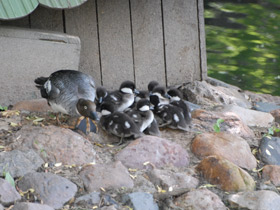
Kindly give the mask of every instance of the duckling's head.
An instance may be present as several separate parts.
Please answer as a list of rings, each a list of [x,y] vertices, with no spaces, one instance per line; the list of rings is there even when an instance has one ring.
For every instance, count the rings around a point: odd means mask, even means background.
[[[136,89],[134,82],[127,80],[128,81],[124,81],[121,85],[119,90],[123,93],[130,94],[136,93],[136,94],[140,92]]]
[[[146,111],[150,110],[150,101],[147,99],[140,99],[137,103],[137,110],[142,111]]]
[[[100,108],[102,116],[110,115],[111,114],[115,112],[115,108],[114,105],[108,102],[104,102],[104,104],[103,102]]]
[[[96,107],[95,103],[90,100],[83,99],[79,99],[76,105],[77,109],[80,114],[81,115],[85,117],[91,118],[93,120],[99,120],[98,116],[96,112]]]
[[[156,95],[160,98],[170,98],[170,97],[166,92],[166,88],[163,86],[159,86],[159,85],[155,87],[154,88],[151,95]]]
[[[171,98],[171,101],[180,101],[183,97],[181,91],[179,91],[179,90],[175,88],[171,88],[168,92],[168,94]]]
[[[103,87],[97,87],[96,90],[96,98],[98,102],[98,103],[102,103],[104,99],[108,94],[107,90]]]
[[[159,85],[159,83],[158,82],[153,80],[154,81],[150,81],[148,85],[148,88],[149,92],[152,92],[155,87]]]

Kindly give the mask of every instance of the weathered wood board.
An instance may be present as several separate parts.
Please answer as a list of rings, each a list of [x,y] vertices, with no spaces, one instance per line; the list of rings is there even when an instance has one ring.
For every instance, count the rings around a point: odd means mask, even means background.
[[[121,82],[125,80],[130,80],[134,81],[133,59],[132,54],[132,43],[130,22],[129,1],[127,0],[97,0],[98,12],[99,38],[100,43],[101,61],[102,75],[103,85],[109,88],[118,88]]]
[[[165,72],[164,59],[164,51],[163,34],[162,23],[161,4],[161,0],[131,0],[131,11],[132,23],[134,55],[135,71],[136,84],[138,88],[147,88],[148,81],[155,80],[165,86],[166,84]]]
[[[101,74],[100,67],[98,38],[97,27],[96,8],[96,4],[95,0],[92,0],[85,3],[81,6],[70,10],[65,10],[65,27],[66,33],[74,35],[79,36],[81,40],[81,56],[80,61],[79,70],[88,74],[94,77],[97,86],[101,86]]]
[[[167,85],[172,85],[184,83],[196,79],[200,79],[200,64],[199,41],[197,11],[197,1],[191,0],[163,0],[164,29],[165,40],[166,54],[166,59]]]

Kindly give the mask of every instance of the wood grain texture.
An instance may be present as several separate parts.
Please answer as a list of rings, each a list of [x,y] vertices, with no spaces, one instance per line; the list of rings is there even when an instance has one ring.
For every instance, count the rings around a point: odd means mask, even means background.
[[[166,65],[167,77],[168,85],[174,85],[192,81],[196,78],[200,78],[200,66],[199,43],[198,27],[197,12],[197,2],[193,0],[163,0],[164,29],[166,50]]]
[[[96,85],[101,86],[101,77],[99,57],[98,39],[97,30],[96,7],[95,0],[92,0],[87,2],[81,6],[74,9],[69,10],[65,10],[65,21],[66,33],[73,35],[79,36],[81,41],[81,54],[80,61],[79,70],[83,72],[91,75],[95,79]]]
[[[134,81],[133,59],[132,54],[131,30],[130,23],[129,0],[97,0],[98,12],[98,20],[99,30],[100,44],[101,60],[102,74],[103,84],[106,88],[110,89],[114,88],[118,88],[121,82],[125,80],[129,80]]]
[[[161,7],[161,0],[131,0],[131,9],[133,36],[134,56],[135,70],[136,84],[137,88],[146,89],[149,81],[154,80],[165,86],[166,84],[165,78],[163,40],[162,22]]]
[[[41,6],[37,6],[39,7],[30,15],[31,28],[34,29],[41,29],[50,31],[63,32],[63,21],[62,10],[58,10],[46,8]]]

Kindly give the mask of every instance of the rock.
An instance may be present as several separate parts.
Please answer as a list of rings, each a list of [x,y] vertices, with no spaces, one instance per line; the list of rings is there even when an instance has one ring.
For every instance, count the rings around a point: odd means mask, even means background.
[[[19,202],[21,203],[16,203],[12,209],[13,210],[53,210],[55,209],[47,205],[35,203],[23,202]]]
[[[190,112],[191,112],[197,109],[201,109],[201,106],[198,105],[190,102],[189,101],[185,101],[184,99],[184,103],[187,104],[190,110]]]
[[[244,209],[259,210],[279,210],[280,202],[280,196],[276,193],[272,191],[262,190],[258,191],[248,192],[242,192],[232,195],[229,196],[228,200],[232,208]]]
[[[220,210],[224,210],[228,209],[226,207],[218,196],[209,190],[207,189],[197,189],[193,191],[191,191],[180,196],[174,200],[175,205],[182,208],[183,209],[202,210],[202,209],[213,210],[219,209]]]
[[[274,110],[269,113],[274,117],[275,122],[280,123],[280,109],[276,109],[278,110]]]
[[[255,136],[253,132],[241,119],[237,114],[230,112],[225,112],[225,113],[213,111],[200,110],[196,110],[192,113],[192,117],[199,120],[198,124],[205,130],[210,131],[210,132],[214,131],[213,126],[217,121],[218,119],[222,119],[225,121],[224,122],[220,124],[221,131],[225,131],[231,133],[231,134],[240,136],[247,139],[248,138],[254,138]]]
[[[112,205],[110,206],[105,206],[100,209],[103,210],[116,210],[118,209],[114,207],[116,206]]]
[[[12,177],[20,177],[30,172],[35,172],[44,162],[38,154],[32,150],[27,150],[23,152],[18,150],[12,150],[14,151],[0,153],[0,174],[3,174],[4,171],[10,173]]]
[[[152,195],[148,193],[140,192],[135,192],[124,196],[123,199],[123,203],[130,206],[131,207],[135,210],[157,210],[159,209],[157,204],[155,202]]]
[[[250,170],[256,168],[257,164],[256,158],[254,156],[251,152],[250,148],[247,142],[242,138],[238,136],[223,132],[218,133],[204,133],[199,135],[195,137],[191,146],[191,149],[194,154],[200,158],[204,158],[213,155],[217,155],[222,157],[232,162],[242,168]]]
[[[99,204],[100,200],[100,193],[98,192],[92,192],[92,193],[79,197],[75,200],[75,203],[78,204],[82,203],[83,204],[90,205],[94,205]]]
[[[3,130],[8,131],[12,129],[12,126],[9,125],[12,123],[17,124],[19,125],[21,121],[21,120],[20,116],[16,115],[11,116],[8,118],[1,118],[1,111],[0,113],[0,131]]]
[[[276,104],[272,103],[262,102],[256,102],[254,106],[253,105],[253,109],[259,111],[266,112],[268,113],[278,109],[280,109],[280,106]]]
[[[198,166],[196,168],[203,176],[206,180],[212,184],[216,185],[223,190],[229,192],[241,191],[245,191],[246,190],[251,191],[255,189],[255,183],[253,179],[248,173],[231,162],[218,156],[208,156],[200,162]]]
[[[43,203],[48,205],[56,209],[62,208],[65,203],[74,197],[77,191],[77,186],[73,183],[65,178],[62,177],[54,174],[48,173],[43,173],[33,172],[35,173],[30,173],[25,175],[18,183],[18,187],[23,191],[25,191],[31,188],[33,188],[38,195],[39,193],[39,197],[43,202]]]
[[[238,89],[233,88],[229,88],[217,85],[218,86],[214,86],[210,84],[205,81],[194,81],[194,82],[183,87],[181,89],[185,97],[186,96],[188,100],[196,104],[200,105],[204,105],[213,106],[213,104],[219,105],[230,104],[234,104],[243,107],[248,108],[252,107],[251,106],[250,102],[246,99],[245,95],[239,92]]]
[[[261,158],[263,161],[264,162],[271,165],[280,165],[280,152],[279,154],[280,148],[280,138],[278,137],[263,137],[260,144],[260,152]]]
[[[222,110],[224,112],[232,112],[238,115],[247,126],[258,127],[263,127],[267,128],[270,127],[274,120],[273,116],[269,113],[262,112],[253,110],[251,110],[234,105],[226,105],[228,106],[224,106]]]
[[[262,94],[249,91],[244,91],[244,93],[248,96],[251,101],[256,102],[265,102],[269,103],[280,104],[280,96],[273,96],[269,94]]]
[[[121,161],[126,167],[132,168],[143,169],[149,167],[149,164],[143,164],[146,163],[150,163],[159,168],[164,166],[171,165],[177,167],[183,167],[189,165],[189,157],[187,151],[179,145],[175,143],[165,139],[153,136],[144,136],[132,142],[126,147],[118,153],[116,154],[115,159]]]
[[[66,165],[73,165],[71,164],[81,165],[86,164],[91,162],[95,162],[96,157],[96,153],[91,143],[80,135],[68,129],[52,126],[41,127],[33,126],[24,126],[20,131],[16,133],[15,138],[15,142],[12,146],[13,149],[26,150],[32,149],[39,154],[42,159],[46,162],[58,163],[59,162]]]
[[[275,186],[279,187],[280,185],[280,166],[274,165],[267,165],[263,167],[262,174],[262,178],[265,180],[270,180]]]
[[[32,99],[30,100],[26,100],[18,102],[15,104],[14,104],[12,109],[15,110],[23,110],[35,112],[45,112],[50,111],[52,110],[50,106],[48,104],[46,99]]]
[[[182,192],[182,189],[185,189],[185,191],[188,191],[197,187],[199,183],[199,180],[191,176],[186,173],[182,173],[177,172],[177,173],[166,170],[154,169],[150,171],[149,170],[148,175],[150,180],[155,186],[159,186],[160,187],[164,190],[169,191],[177,190]]]
[[[4,208],[0,203],[0,210],[4,210]]]
[[[100,191],[100,188],[109,189],[117,189],[122,187],[131,188],[134,186],[133,182],[129,175],[128,170],[123,166],[121,162],[118,161],[110,164],[98,164],[84,167],[79,174],[83,182],[85,188],[88,192],[99,191]]]
[[[21,197],[20,195],[16,190],[10,183],[5,180],[1,178],[0,179],[0,204],[3,204],[4,206],[8,206],[21,199]]]

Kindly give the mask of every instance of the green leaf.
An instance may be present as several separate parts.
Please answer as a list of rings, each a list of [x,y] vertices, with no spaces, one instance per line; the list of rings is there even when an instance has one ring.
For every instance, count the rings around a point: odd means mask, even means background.
[[[217,119],[217,120],[213,127],[214,131],[218,133],[219,131],[220,133],[220,125],[223,121],[224,123],[224,119],[219,119],[221,118]]]
[[[7,172],[5,174],[5,180],[9,182],[13,187],[15,187],[15,183],[14,178],[9,174],[11,173]]]

